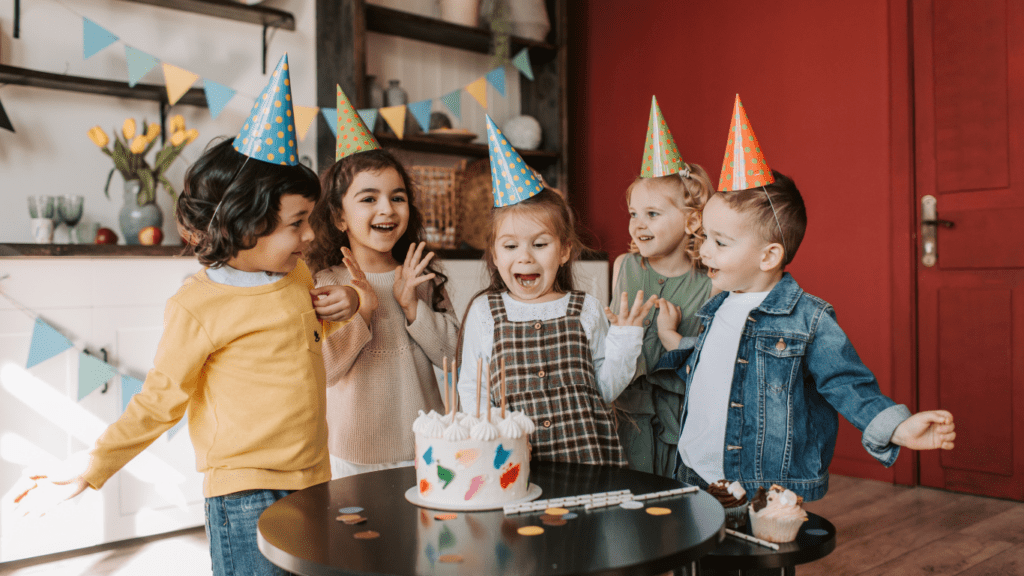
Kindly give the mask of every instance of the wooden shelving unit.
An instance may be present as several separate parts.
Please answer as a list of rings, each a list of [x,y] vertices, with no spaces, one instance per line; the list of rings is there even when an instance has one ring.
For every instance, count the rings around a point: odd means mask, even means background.
[[[435,138],[425,135],[407,136],[402,139],[378,135],[374,135],[383,147],[419,152],[449,154],[478,158],[486,158],[489,154],[488,147],[484,144],[452,142]],[[526,162],[537,168],[550,166],[559,160],[560,155],[557,151],[539,150],[520,150],[519,152]]]
[[[132,2],[195,13],[287,30],[296,30],[295,18],[291,13],[277,9],[256,5],[250,6],[231,0],[125,0]]]
[[[0,64],[0,84],[10,84],[83,93],[88,93],[125,98],[153,101],[167,104],[167,89],[163,86],[147,84],[138,84],[131,86],[123,82],[51,73]],[[207,102],[202,89],[191,88],[177,103],[194,106],[207,107]]]

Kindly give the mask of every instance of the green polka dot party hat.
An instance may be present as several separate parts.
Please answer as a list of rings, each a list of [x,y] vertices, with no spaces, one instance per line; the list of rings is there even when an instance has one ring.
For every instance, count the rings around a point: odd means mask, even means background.
[[[380,148],[379,144],[365,124],[355,108],[340,87],[336,85],[337,91],[337,116],[336,161],[356,153]]]
[[[533,172],[525,163],[522,158],[510,144],[488,114],[487,118],[488,140],[494,202],[494,207],[503,207],[513,205],[535,195],[543,190],[543,185]]]
[[[686,164],[680,154],[655,97],[652,95],[652,101],[642,165],[640,176],[643,178],[658,177],[676,173],[685,168]]]
[[[287,53],[284,53],[272,74],[268,83],[257,99],[239,134],[233,142],[234,149],[242,154],[255,159],[269,163],[293,166],[297,164],[296,134]]]
[[[718,187],[719,191],[736,191],[760,187],[774,182],[774,178],[751,126],[738,93],[736,96],[722,170]]]

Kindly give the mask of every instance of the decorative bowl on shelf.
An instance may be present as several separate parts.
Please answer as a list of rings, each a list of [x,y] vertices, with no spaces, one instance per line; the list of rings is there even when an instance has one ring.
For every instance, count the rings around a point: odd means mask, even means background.
[[[466,143],[470,142],[476,139],[478,135],[474,132],[466,129],[442,128],[429,130],[428,136],[435,138],[453,142]]]

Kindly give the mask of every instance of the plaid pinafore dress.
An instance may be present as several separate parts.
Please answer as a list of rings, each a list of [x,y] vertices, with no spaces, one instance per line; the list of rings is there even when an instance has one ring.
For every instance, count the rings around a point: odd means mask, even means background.
[[[542,321],[511,322],[508,318],[501,294],[488,294],[488,301],[494,322],[494,346],[488,368],[495,405],[500,405],[500,362],[505,359],[507,404],[512,409],[522,411],[533,420],[537,427],[531,438],[532,458],[537,460],[625,466],[626,462],[615,429],[611,412],[600,396],[587,337],[579,318],[585,298],[584,292],[572,291],[570,295],[567,313],[564,317]]]

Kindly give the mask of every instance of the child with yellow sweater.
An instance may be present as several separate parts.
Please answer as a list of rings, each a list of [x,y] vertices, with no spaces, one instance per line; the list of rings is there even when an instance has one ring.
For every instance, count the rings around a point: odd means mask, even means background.
[[[283,139],[272,146],[259,146],[278,133],[295,134],[290,112],[282,124],[264,132],[264,121],[246,123],[254,129],[210,147],[188,171],[176,213],[183,235],[191,241],[200,262],[209,267],[189,278],[167,304],[164,329],[153,364],[140,393],[134,396],[121,417],[100,436],[87,457],[63,476],[35,477],[36,486],[17,497],[30,510],[49,498],[73,498],[89,487],[96,489],[183,417],[187,410],[197,469],[204,474],[207,528],[214,574],[285,574],[259,554],[256,541],[256,522],[263,509],[290,492],[329,480],[324,367],[320,350],[325,326],[312,307],[313,278],[300,258],[315,236],[307,220],[321,192],[316,173],[295,161],[294,140]],[[286,55],[276,69],[266,92],[276,87],[289,94]],[[261,98],[252,112],[260,115]]]

